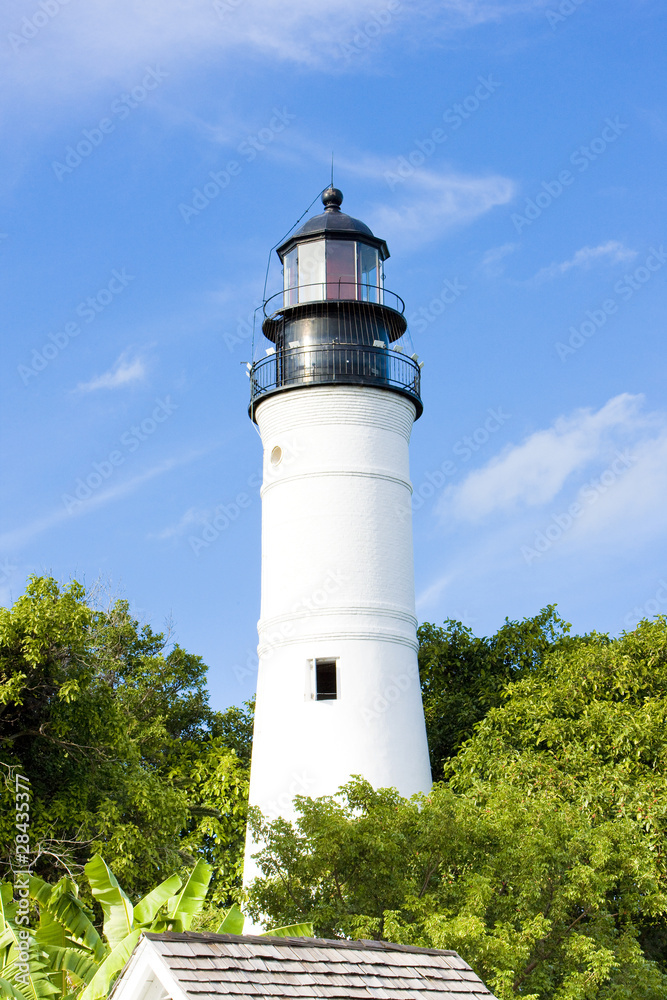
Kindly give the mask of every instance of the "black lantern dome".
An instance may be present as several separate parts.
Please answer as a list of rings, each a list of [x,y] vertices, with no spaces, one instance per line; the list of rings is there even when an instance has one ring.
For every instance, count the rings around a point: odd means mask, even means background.
[[[366,224],[340,211],[343,193],[333,186],[322,192],[323,212],[313,217],[276,249],[283,266],[283,289],[264,303],[263,333],[276,347],[267,349],[267,356],[251,366],[251,413],[267,394],[308,386],[336,383],[366,385],[399,392],[413,399],[419,416],[423,410],[419,393],[420,369],[415,357],[406,356],[400,343],[407,329],[402,298],[384,287],[383,262],[390,256],[386,242],[375,236]]]
[[[300,229],[276,249],[281,260],[299,242],[311,237],[326,235],[346,239],[354,239],[360,236],[368,243],[375,246],[380,252],[382,261],[390,257],[386,241],[376,238],[366,224],[342,212],[340,206],[343,200],[343,194],[338,188],[330,187],[323,192],[321,198],[325,208],[324,212],[308,220]]]

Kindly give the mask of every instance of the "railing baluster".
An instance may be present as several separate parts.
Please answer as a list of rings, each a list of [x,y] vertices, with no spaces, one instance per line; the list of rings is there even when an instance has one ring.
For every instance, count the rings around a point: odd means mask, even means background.
[[[353,383],[358,380],[401,389],[418,398],[420,390],[420,368],[413,360],[385,349],[336,344],[326,348],[300,348],[284,349],[255,363],[250,370],[251,401],[285,386],[320,384],[349,379]]]

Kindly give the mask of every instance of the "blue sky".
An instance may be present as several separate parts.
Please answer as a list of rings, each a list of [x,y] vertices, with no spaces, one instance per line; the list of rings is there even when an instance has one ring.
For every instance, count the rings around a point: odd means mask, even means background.
[[[158,629],[171,617],[176,641],[206,659],[214,705],[239,703],[254,692],[256,624],[259,611],[260,441],[246,414],[252,313],[261,300],[268,253],[327,183],[332,149],[345,209],[388,241],[387,285],[404,297],[415,347],[423,361],[424,414],[415,427],[411,449],[418,614],[421,620],[462,619],[481,635],[554,602],[576,630],[622,631],[643,615],[667,612],[667,415],[664,335],[667,250],[665,175],[665,8],[658,0],[432,0],[294,0],[289,4],[254,0],[6,0],[2,10],[0,264],[3,298],[3,467],[0,583],[4,604],[20,596],[30,572],[79,579],[108,597],[121,596]],[[280,273],[273,259],[268,291],[277,290]]]

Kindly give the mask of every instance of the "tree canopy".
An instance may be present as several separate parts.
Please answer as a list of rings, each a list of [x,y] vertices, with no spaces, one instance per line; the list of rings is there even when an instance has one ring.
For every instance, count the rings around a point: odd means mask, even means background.
[[[458,751],[448,756],[442,780],[429,795],[403,799],[393,790],[375,790],[358,778],[334,798],[299,799],[297,822],[253,820],[266,843],[259,860],[264,876],[252,887],[251,910],[281,923],[298,918],[313,921],[317,934],[375,938],[459,950],[501,1000],[520,996],[537,1000],[625,1000],[630,997],[654,1000],[667,996],[667,872],[664,846],[667,820],[667,621],[662,617],[614,640],[598,634],[564,640],[564,626],[545,651],[538,641],[528,661],[493,695],[496,700]]]
[[[297,798],[297,823],[254,817],[263,875],[251,890],[249,912],[279,926],[311,921],[318,935],[374,938],[459,950],[501,1000],[663,1000],[667,993],[667,780],[667,621],[663,616],[613,640],[604,635],[572,636],[553,606],[522,622],[507,621],[495,636],[479,639],[457,621],[420,627],[420,669],[434,784],[429,795],[403,799],[394,789],[374,789],[357,777],[330,799]],[[201,921],[211,927],[239,894],[252,731],[252,703],[220,713],[209,707],[204,662],[134,618],[124,600],[100,609],[76,581],[62,588],[53,579],[35,577],[12,608],[0,609],[0,760],[8,776],[23,775],[30,785],[31,877],[44,899],[38,905],[43,936],[52,934],[44,901],[76,896],[75,883],[93,855],[100,853],[136,902],[167,877],[187,882],[194,867],[213,872],[207,895],[199,893]],[[0,787],[0,877],[18,868],[9,848],[16,832],[13,781]],[[99,924],[99,900],[88,884],[79,905]],[[37,976],[54,976],[44,963],[43,941],[33,956]],[[11,889],[0,894],[6,929],[12,924]],[[12,976],[17,945],[8,938],[3,968]]]
[[[139,895],[169,873],[190,867],[201,857],[216,868],[210,899],[223,904],[238,891],[242,861],[252,723],[252,705],[222,713],[211,710],[205,685],[207,669],[201,658],[174,644],[167,652],[165,636],[132,618],[127,602],[121,600],[104,609],[94,607],[80,584],[73,582],[61,588],[54,579],[34,577],[13,607],[0,609],[0,758],[7,774],[22,774],[30,783],[30,833],[33,873],[52,883],[64,873],[76,876],[94,853],[101,852],[130,892]],[[0,793],[0,876],[12,867],[8,849],[14,838],[14,804],[12,783],[5,782]]]
[[[507,620],[493,637],[475,637],[470,628],[452,619],[447,619],[441,627],[426,622],[418,628],[420,676],[433,779],[442,779],[445,764],[473,734],[475,727],[491,708],[501,704],[503,691],[507,683],[531,674],[539,667],[548,652],[566,645],[569,640],[570,624],[563,621],[552,604],[536,616],[519,622]]]

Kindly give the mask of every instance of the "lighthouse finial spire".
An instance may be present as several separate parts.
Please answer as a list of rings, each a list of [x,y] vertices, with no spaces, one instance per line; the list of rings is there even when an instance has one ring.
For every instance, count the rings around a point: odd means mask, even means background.
[[[331,186],[323,192],[321,198],[327,212],[336,211],[340,211],[340,206],[343,200],[343,195],[341,191],[335,187]]]

